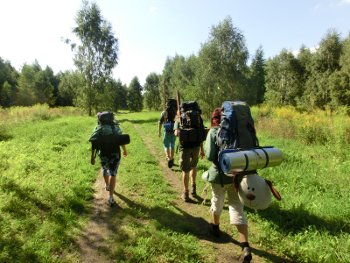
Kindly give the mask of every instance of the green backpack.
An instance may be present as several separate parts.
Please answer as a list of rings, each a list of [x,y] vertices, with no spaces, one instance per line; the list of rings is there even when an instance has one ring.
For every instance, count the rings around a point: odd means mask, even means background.
[[[96,150],[103,156],[108,156],[114,153],[120,153],[120,145],[125,145],[130,143],[130,138],[128,134],[124,134],[123,135],[118,123],[114,121],[114,118],[112,113],[103,112],[98,114],[98,125],[95,129],[93,133],[90,137],[89,140],[92,146],[92,150]],[[101,116],[107,117],[108,121],[101,121]]]

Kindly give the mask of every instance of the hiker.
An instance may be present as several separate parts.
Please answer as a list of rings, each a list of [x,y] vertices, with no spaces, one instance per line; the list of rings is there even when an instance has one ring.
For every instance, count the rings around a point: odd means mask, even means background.
[[[161,131],[163,126],[163,131],[164,135],[163,136],[163,143],[165,155],[168,165],[169,168],[173,168],[172,167],[174,163],[174,153],[176,137],[175,137],[173,129],[174,127],[174,120],[176,115],[177,109],[177,104],[176,100],[172,99],[168,99],[166,106],[166,108],[161,114],[158,124],[158,136],[161,137]]]
[[[181,197],[186,202],[190,202],[189,193],[189,182],[191,178],[191,193],[192,197],[197,197],[196,188],[197,165],[199,160],[199,154],[202,160],[204,157],[203,142],[205,138],[205,130],[203,125],[203,121],[200,115],[201,113],[197,103],[193,101],[185,102],[181,104],[180,111],[174,125],[174,134],[179,137],[179,164],[182,174],[183,191]],[[186,123],[190,118],[191,120]],[[203,134],[201,136],[197,134]]]
[[[227,193],[230,219],[230,223],[236,226],[238,232],[240,244],[242,248],[242,253],[240,257],[241,262],[249,262],[252,258],[251,252],[248,241],[248,226],[246,217],[243,209],[244,205],[240,201],[237,191],[233,183],[233,177],[226,176],[219,167],[218,161],[218,157],[219,148],[216,143],[217,132],[220,124],[221,114],[221,108],[216,108],[212,113],[210,129],[205,142],[205,155],[207,159],[212,161],[211,167],[201,176],[207,178],[206,180],[210,182],[212,190],[212,195],[210,211],[211,217],[210,231],[213,236],[220,237],[221,232],[219,227],[220,223],[220,216],[224,206],[226,193]]]
[[[120,143],[116,142],[116,138],[129,138],[128,135],[122,135],[122,131],[118,123],[114,119],[113,113],[109,112],[100,112],[97,114],[98,118],[98,124],[95,128],[94,131],[89,140],[92,144],[91,157],[91,164],[94,165],[95,163],[96,154],[98,154],[100,159],[101,169],[102,174],[104,178],[105,184],[105,188],[109,193],[108,202],[110,206],[116,205],[113,196],[116,184],[116,178],[121,158],[121,154],[120,147],[121,145],[123,157],[127,157],[127,152],[125,144],[129,143],[130,139]]]

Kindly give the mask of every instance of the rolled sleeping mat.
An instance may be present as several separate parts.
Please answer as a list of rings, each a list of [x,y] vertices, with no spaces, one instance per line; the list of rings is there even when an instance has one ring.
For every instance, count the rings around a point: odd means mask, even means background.
[[[267,147],[262,147],[245,150],[231,149],[224,150],[220,152],[219,157],[219,163],[222,170],[226,175],[229,175],[235,173],[247,171],[252,171],[263,168],[277,166],[281,164],[283,160],[283,154],[279,149],[274,147],[269,146]]]
[[[115,137],[115,141],[117,145],[125,145],[130,143],[130,136],[127,134],[123,134],[121,135],[116,135]]]

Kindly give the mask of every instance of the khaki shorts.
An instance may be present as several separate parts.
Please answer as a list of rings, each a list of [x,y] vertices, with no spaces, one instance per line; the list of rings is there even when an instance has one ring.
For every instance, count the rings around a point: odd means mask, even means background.
[[[230,223],[236,225],[247,224],[246,216],[243,209],[244,205],[241,203],[237,193],[232,184],[224,184],[224,185],[212,183],[212,195],[210,212],[216,215],[221,215],[224,206],[225,196],[227,192],[229,211],[230,219]]]
[[[198,146],[199,147],[190,148],[186,148],[180,149],[180,159],[179,161],[180,169],[185,172],[189,172],[191,169],[196,167],[199,159],[199,155],[200,147]]]

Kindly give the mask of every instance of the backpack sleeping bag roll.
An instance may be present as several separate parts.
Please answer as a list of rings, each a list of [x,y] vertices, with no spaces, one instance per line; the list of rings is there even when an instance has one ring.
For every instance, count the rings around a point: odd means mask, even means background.
[[[260,147],[249,105],[245,102],[241,101],[226,101],[222,103],[221,120],[220,126],[217,133],[216,142],[219,147],[218,161],[221,169],[226,175],[231,176],[236,173],[248,173],[255,170],[278,165],[283,161],[283,156],[280,150],[272,146]]]

